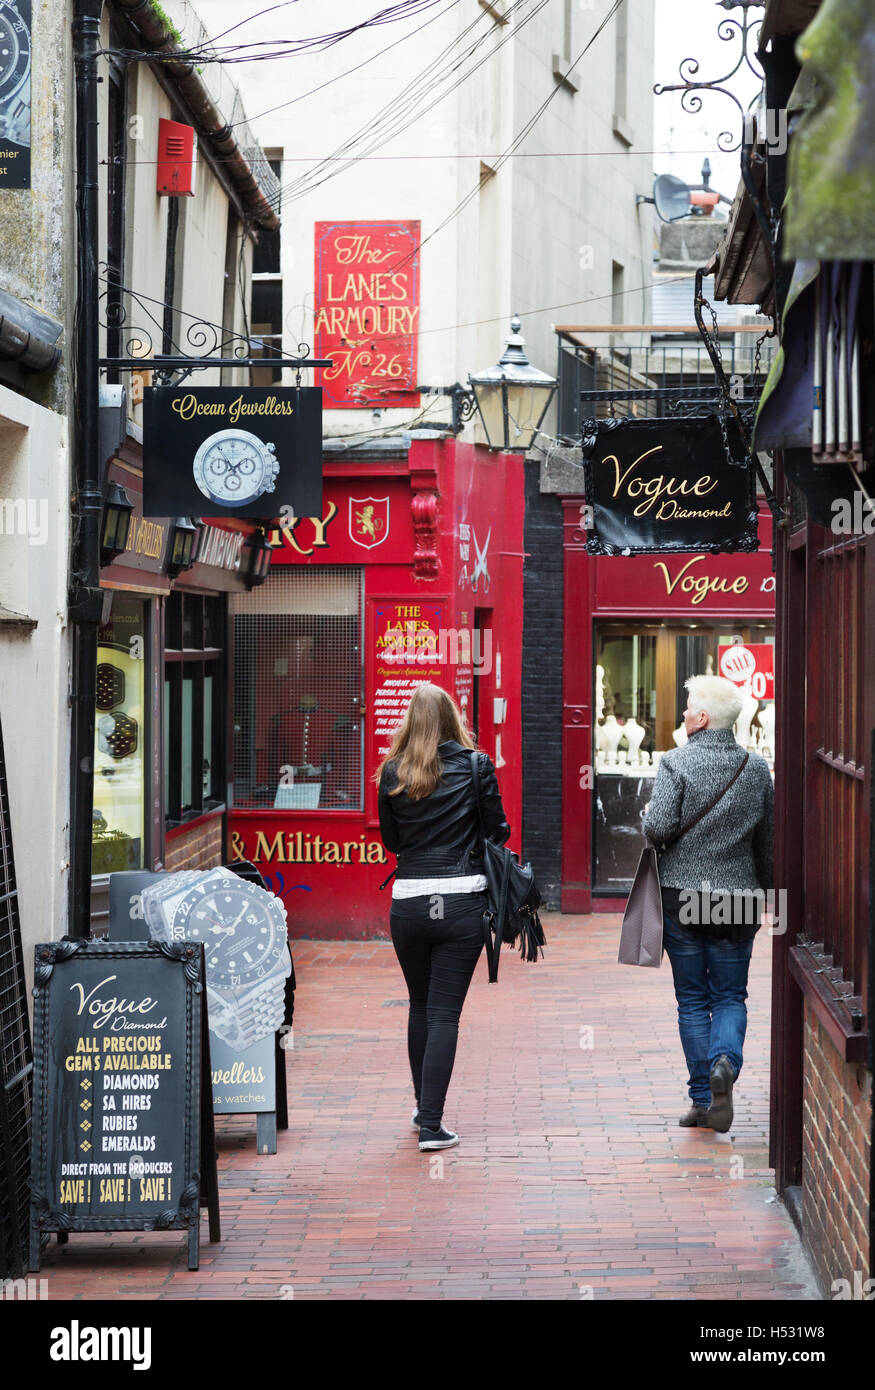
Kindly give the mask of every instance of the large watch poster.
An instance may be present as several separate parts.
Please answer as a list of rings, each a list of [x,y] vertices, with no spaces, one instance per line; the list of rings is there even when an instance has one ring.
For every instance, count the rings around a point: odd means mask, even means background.
[[[193,516],[261,518],[265,520],[322,515],[322,432],[321,389],[317,387],[217,388],[151,387],[144,391],[143,473],[143,516]]]
[[[31,58],[32,0],[0,0],[0,188],[26,189],[31,187]]]
[[[584,482],[586,501],[593,511],[587,530],[587,551],[594,555],[625,556],[647,553],[697,551],[708,553],[757,550],[757,512],[752,472],[737,428],[731,419],[725,422],[726,438],[717,414],[683,418],[638,418],[589,420],[583,423]]]

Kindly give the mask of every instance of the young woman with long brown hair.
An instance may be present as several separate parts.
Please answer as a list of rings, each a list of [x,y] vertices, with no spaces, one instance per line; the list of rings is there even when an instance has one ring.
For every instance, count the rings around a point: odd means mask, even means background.
[[[408,1052],[416,1103],[412,1123],[419,1131],[419,1148],[424,1151],[458,1145],[460,1137],[441,1123],[455,1056],[460,1013],[483,943],[483,915],[486,905],[486,880],[482,872],[478,822],[470,755],[475,746],[456,704],[444,690],[428,682],[415,689],[403,721],[377,774],[381,836],[387,849],[398,856],[389,922],[392,939],[409,992]],[[480,806],[485,835],[501,845],[509,836],[493,762],[479,751]]]

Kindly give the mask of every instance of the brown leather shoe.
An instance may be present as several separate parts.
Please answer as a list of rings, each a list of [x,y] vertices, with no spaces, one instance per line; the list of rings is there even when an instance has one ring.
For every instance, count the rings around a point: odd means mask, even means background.
[[[707,1123],[708,1108],[703,1106],[692,1105],[688,1112],[680,1118],[678,1122],[681,1127],[709,1127]]]
[[[730,1129],[734,1116],[732,1096],[735,1072],[731,1062],[727,1056],[721,1054],[710,1071],[710,1084],[712,1103],[707,1112],[708,1126],[718,1132],[725,1133]]]

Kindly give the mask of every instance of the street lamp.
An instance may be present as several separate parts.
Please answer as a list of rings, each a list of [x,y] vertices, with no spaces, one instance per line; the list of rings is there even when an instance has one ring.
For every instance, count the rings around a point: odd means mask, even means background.
[[[514,315],[503,353],[497,365],[468,377],[490,449],[524,453],[531,447],[557,388],[557,380],[531,365],[525,351],[525,340],[521,335],[521,324],[518,316]]]
[[[194,562],[194,544],[198,529],[190,517],[181,517],[174,519],[169,556],[167,564],[167,573],[172,578],[177,577],[181,571],[191,568]]]
[[[107,566],[126,550],[129,534],[130,522],[134,507],[125,489],[112,480],[108,486],[102,521],[100,549],[100,563]]]
[[[259,529],[249,537],[245,544],[245,548],[248,552],[248,564],[246,574],[249,589],[261,584],[266,580],[269,571],[272,553],[274,548],[263,530]]]

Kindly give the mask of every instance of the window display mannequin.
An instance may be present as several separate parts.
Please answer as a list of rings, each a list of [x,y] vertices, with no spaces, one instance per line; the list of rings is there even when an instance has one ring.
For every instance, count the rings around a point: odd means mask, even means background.
[[[755,737],[751,729],[752,722],[757,713],[759,702],[752,694],[749,687],[745,687],[740,692],[742,699],[742,710],[734,727],[736,740],[742,748],[755,748]]]
[[[607,764],[616,764],[618,747],[623,734],[623,727],[619,725],[613,712],[615,705],[612,697],[608,697],[605,702],[606,716],[600,730]]]
[[[775,715],[775,708],[774,701],[765,703],[758,716],[762,736],[760,750],[764,757],[774,757]]]
[[[633,765],[637,765],[641,762],[640,753],[640,746],[646,734],[646,729],[638,723],[634,717],[626,720],[623,726],[623,736],[627,744],[629,752],[628,762]]]

